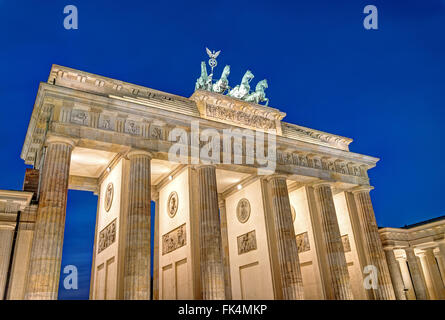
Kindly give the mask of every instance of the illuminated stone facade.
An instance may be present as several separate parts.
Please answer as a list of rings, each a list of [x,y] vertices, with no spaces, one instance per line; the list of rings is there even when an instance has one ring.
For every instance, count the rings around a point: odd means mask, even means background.
[[[380,239],[369,194],[371,188],[367,172],[379,159],[349,151],[350,139],[284,122],[285,114],[280,110],[197,89],[190,99],[60,66],[53,65],[47,82],[40,85],[21,156],[37,172],[41,172],[35,201],[25,206],[33,218],[19,224],[28,227],[26,233],[17,243],[21,249],[15,251],[15,258],[23,262],[20,267],[14,267],[9,291],[12,299],[57,299],[66,206],[67,189],[91,191],[98,195],[96,227],[90,295],[92,299],[395,299],[391,270]],[[220,162],[198,162],[193,151],[206,145],[203,139],[193,142],[193,124],[198,121],[200,133],[210,129],[218,133],[238,129],[243,142],[240,149],[221,147],[216,155]],[[258,163],[250,162],[246,130],[269,137],[267,151],[272,156],[273,172],[260,172]],[[169,150],[176,143],[187,147],[186,164],[169,160]],[[377,267],[377,288],[368,289],[363,285],[367,275],[363,270],[370,265]],[[173,140],[172,135],[178,127],[188,133],[187,140]],[[153,285],[150,289],[150,245],[154,245]],[[221,161],[227,157],[242,159],[241,163]],[[150,201],[155,201],[156,213],[150,212]],[[155,225],[150,225],[150,214],[155,214]],[[425,261],[432,260],[427,251]],[[256,140],[254,151],[260,148]],[[155,238],[151,239],[151,227]]]

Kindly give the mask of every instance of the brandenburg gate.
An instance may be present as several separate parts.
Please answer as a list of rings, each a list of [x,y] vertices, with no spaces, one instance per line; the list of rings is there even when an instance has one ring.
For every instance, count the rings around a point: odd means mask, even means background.
[[[47,82],[40,84],[21,156],[33,169],[28,169],[25,184],[33,179],[36,197],[25,209],[27,237],[19,237],[20,245],[14,254],[21,256],[20,274],[13,291],[16,299],[57,299],[63,244],[68,189],[90,191],[98,195],[96,227],[89,299],[396,299],[375,218],[370,195],[372,188],[367,173],[379,159],[349,151],[351,139],[284,122],[285,112],[260,104],[267,82],[259,82],[251,99],[242,99],[244,87],[253,77],[246,73],[241,84],[224,96],[224,82],[210,82],[204,69],[190,98],[183,97],[65,67],[53,65]],[[374,277],[376,286],[366,287],[367,277]],[[154,262],[151,268],[150,246],[154,246]],[[155,214],[155,225],[150,224],[151,214]],[[151,201],[155,201],[155,212],[151,212]]]

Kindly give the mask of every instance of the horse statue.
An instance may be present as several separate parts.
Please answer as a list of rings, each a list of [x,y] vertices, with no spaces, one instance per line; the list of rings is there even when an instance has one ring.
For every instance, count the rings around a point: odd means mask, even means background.
[[[230,66],[228,65],[226,65],[223,70],[221,77],[212,87],[212,91],[218,93],[224,93],[228,88],[228,77],[230,73]]]
[[[265,91],[268,87],[267,80],[265,79],[260,81],[259,81],[254,92],[246,96],[243,100],[247,101],[248,102],[253,102],[257,104],[259,104],[259,102],[266,101],[266,107],[268,104],[269,100],[266,96]]]
[[[207,70],[205,61],[202,61],[201,64],[201,75],[197,80],[195,86],[195,90],[201,89],[206,90],[207,90],[209,81],[209,77],[207,74]],[[211,82],[211,79],[210,80]]]
[[[231,90],[229,91],[228,95],[235,98],[242,99],[249,94],[250,88],[250,82],[254,77],[250,70],[247,70],[242,79],[241,84],[242,85],[238,85]]]

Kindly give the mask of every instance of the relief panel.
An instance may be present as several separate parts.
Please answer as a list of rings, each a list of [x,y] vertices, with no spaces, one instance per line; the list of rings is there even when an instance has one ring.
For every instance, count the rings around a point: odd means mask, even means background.
[[[169,253],[177,249],[186,245],[186,224],[184,224],[166,234],[162,236],[162,254],[164,255]]]
[[[238,254],[242,254],[257,249],[256,233],[255,230],[254,230],[247,233],[237,237],[238,249]]]

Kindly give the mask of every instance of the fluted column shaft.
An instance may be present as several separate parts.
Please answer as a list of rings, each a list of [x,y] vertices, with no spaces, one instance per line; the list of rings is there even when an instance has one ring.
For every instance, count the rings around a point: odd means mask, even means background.
[[[159,198],[159,193],[157,192],[154,200],[155,202],[155,219],[154,242],[154,247],[153,254],[154,252],[153,263],[153,300],[159,300],[159,222],[160,218],[159,213],[159,205],[160,207]]]
[[[436,257],[442,280],[443,285],[445,286],[445,258],[441,255],[440,251],[434,256]]]
[[[430,287],[434,293],[435,299],[444,300],[445,298],[445,290],[440,274],[439,268],[435,257],[433,252],[433,248],[426,249],[422,258],[425,264],[425,274],[428,273],[428,278],[430,279],[431,283]]]
[[[407,300],[416,300],[415,294],[411,277],[407,264],[407,259],[404,257],[400,257],[396,259],[398,261],[402,277],[406,294]]]
[[[406,255],[413,284],[417,300],[428,300],[427,288],[422,273],[422,269],[420,265],[420,262],[416,256],[415,256],[413,248],[405,248]]]
[[[442,281],[445,287],[445,242],[439,242],[438,245],[439,251],[437,254],[437,259],[439,266],[440,271],[442,279]]]
[[[283,294],[283,299],[288,300],[302,300],[304,296],[302,277],[299,260],[295,234],[293,223],[290,203],[286,180],[285,176],[272,176],[268,178],[268,184],[270,192],[272,213],[274,220],[274,224],[278,250],[278,262],[280,269],[281,279],[281,283]]]
[[[221,225],[222,248],[223,254],[224,271],[225,291],[225,296],[226,300],[232,300],[231,286],[230,263],[228,238],[227,221],[226,207],[225,200],[221,199],[219,202],[219,206]]]
[[[439,251],[439,256],[440,254],[442,258],[445,263],[445,242],[440,242],[438,243]]]
[[[6,291],[6,281],[9,265],[14,233],[14,228],[11,226],[0,226],[0,299],[3,299]]]
[[[218,199],[215,167],[211,165],[196,166],[199,191],[199,225],[200,261],[203,300],[221,300],[225,299],[224,266],[222,255],[222,244],[219,213],[218,210]]]
[[[331,188],[330,184],[323,183],[314,186],[317,205],[319,210],[322,224],[322,233],[326,248],[328,268],[330,275],[331,282],[334,295],[333,299],[342,300],[349,300],[353,299],[346,259],[340,233],[335,207]]]
[[[124,270],[124,299],[129,300],[150,300],[150,212],[151,190],[151,177],[150,166],[151,156],[148,152],[142,151],[132,151],[127,155],[130,163],[129,176],[128,214],[127,212]]]
[[[74,144],[71,140],[58,137],[50,136],[47,140],[47,147],[41,185],[39,205],[36,220],[30,259],[30,265],[27,282],[27,288],[25,294],[25,299],[42,300],[56,300],[58,296],[58,289],[61,264],[65,223],[69,172],[71,155]]]
[[[405,300],[407,299],[405,293],[404,288],[405,290],[399,263],[396,259],[392,248],[384,248],[385,253],[388,266],[390,273],[393,286],[395,295],[397,300]]]
[[[373,289],[374,295],[376,300],[395,300],[395,294],[392,284],[388,266],[386,262],[385,255],[383,249],[373,208],[369,192],[371,188],[363,188],[353,192],[354,194],[360,218],[367,259],[369,264],[375,266],[377,269],[378,289]]]

